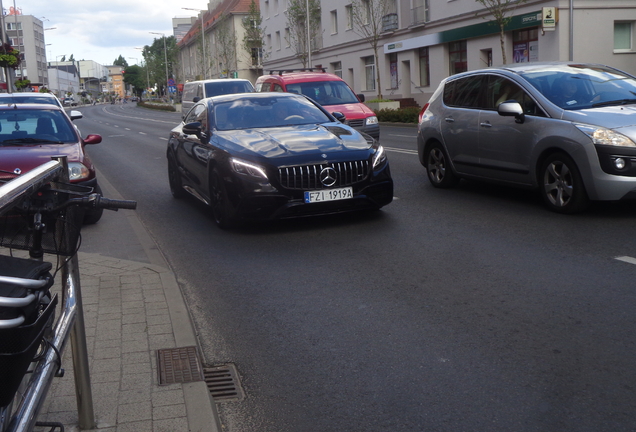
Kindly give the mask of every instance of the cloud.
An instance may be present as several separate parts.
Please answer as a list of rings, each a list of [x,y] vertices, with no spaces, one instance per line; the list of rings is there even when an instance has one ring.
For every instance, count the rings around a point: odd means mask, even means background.
[[[206,4],[200,5],[164,0],[99,0],[31,0],[25,5],[17,5],[23,15],[32,15],[42,20],[45,30],[45,38],[48,61],[54,61],[64,55],[68,58],[72,54],[76,60],[93,60],[103,65],[109,65],[121,55],[131,63],[130,56],[142,60],[141,51],[134,48],[151,45],[154,39],[160,37],[149,32],[159,32],[168,36],[172,35],[172,18],[193,16],[195,12],[183,10],[182,7],[192,7],[205,8]],[[7,10],[14,5],[4,0],[3,7]]]

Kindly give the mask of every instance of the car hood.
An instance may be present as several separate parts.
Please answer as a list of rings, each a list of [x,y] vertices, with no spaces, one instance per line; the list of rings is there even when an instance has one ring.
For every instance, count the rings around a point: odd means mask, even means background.
[[[369,107],[362,103],[349,103],[351,104],[333,105],[323,105],[323,108],[330,113],[340,112],[346,116],[347,120],[361,119],[365,119],[375,115],[374,111],[369,108]]]
[[[226,147],[228,151],[235,154],[239,153],[255,155],[267,158],[279,158],[303,156],[317,156],[337,152],[343,155],[358,151],[368,151],[372,145],[358,132],[346,126],[334,123],[327,125],[303,125],[291,127],[266,128],[226,131],[220,131],[215,134],[224,142],[219,143]]]
[[[23,145],[0,145],[0,170],[13,172],[17,169],[24,173],[33,169],[51,160],[51,156],[67,156],[68,162],[84,162],[83,154],[78,144],[73,143],[71,144]]]
[[[564,111],[562,119],[566,120],[605,127],[611,129],[615,129],[623,127],[632,127],[636,126],[636,105],[625,105],[621,106],[602,107],[572,111]]]

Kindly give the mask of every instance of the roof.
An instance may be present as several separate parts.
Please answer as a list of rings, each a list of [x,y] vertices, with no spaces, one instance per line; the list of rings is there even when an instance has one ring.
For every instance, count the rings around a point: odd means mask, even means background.
[[[192,25],[190,29],[177,45],[188,44],[193,38],[200,38],[201,24],[201,19],[204,19],[204,29],[207,29],[215,24],[215,23],[222,15],[235,14],[245,14],[249,12],[252,0],[223,0],[211,11],[203,12],[202,17],[196,20]],[[258,10],[259,3],[257,0],[255,3]]]

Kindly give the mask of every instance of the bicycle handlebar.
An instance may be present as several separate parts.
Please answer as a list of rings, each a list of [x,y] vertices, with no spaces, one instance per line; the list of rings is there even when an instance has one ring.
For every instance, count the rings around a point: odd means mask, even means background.
[[[113,210],[117,211],[119,209],[136,209],[137,205],[137,202],[133,200],[120,200],[105,198],[99,194],[95,193],[90,194],[90,195],[78,198],[71,198],[55,208],[55,211],[65,208],[71,205],[78,205],[87,208],[97,208]]]

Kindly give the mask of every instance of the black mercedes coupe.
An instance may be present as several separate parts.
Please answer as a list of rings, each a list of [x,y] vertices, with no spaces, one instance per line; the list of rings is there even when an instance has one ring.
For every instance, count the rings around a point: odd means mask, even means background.
[[[379,209],[393,200],[393,183],[385,150],[377,141],[340,122],[345,117],[338,113],[329,113],[312,100],[302,95],[274,92],[239,94],[213,97],[201,100],[185,115],[182,122],[171,131],[167,151],[169,185],[174,198],[182,198],[189,193],[210,206],[214,220],[220,228],[226,228],[245,220],[264,220],[329,214],[349,211]]]

